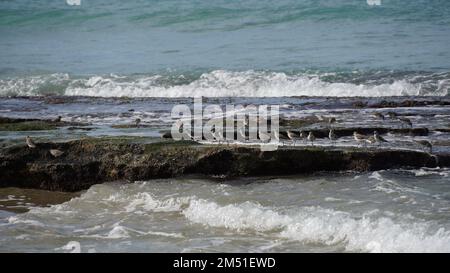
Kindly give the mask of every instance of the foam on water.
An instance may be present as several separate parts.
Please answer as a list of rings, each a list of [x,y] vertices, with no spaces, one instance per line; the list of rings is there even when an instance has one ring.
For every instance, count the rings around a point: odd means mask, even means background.
[[[243,198],[237,196],[241,189],[212,183],[196,185],[159,185],[155,182],[130,184],[121,186],[113,185],[96,185],[78,197],[65,203],[44,208],[31,208],[30,212],[9,217],[5,227],[23,230],[30,230],[30,241],[44,232],[48,235],[54,234],[59,238],[75,239],[83,244],[91,244],[83,240],[94,240],[98,244],[103,241],[120,240],[135,241],[160,239],[178,242],[198,233],[210,232],[219,239],[223,236],[241,236],[263,238],[268,241],[260,248],[278,248],[293,242],[298,242],[303,245],[326,246],[337,250],[369,252],[450,252],[450,230],[433,219],[424,219],[399,211],[368,207],[358,211],[340,209],[327,205],[331,202],[351,200],[343,196],[331,196],[327,193],[319,199],[329,202],[320,202],[315,205],[303,204],[302,197],[296,197],[297,202],[295,206],[284,204],[264,205],[254,199],[256,193],[248,192],[250,188],[242,189],[246,194]],[[365,187],[365,193],[369,188],[376,189],[378,201],[381,193],[389,199],[392,193],[407,194],[414,196],[424,195],[421,191],[413,187],[404,187],[393,180],[387,179],[385,171],[369,174],[358,182],[351,182],[356,191],[357,184]],[[390,183],[392,191],[379,190],[381,183]],[[295,191],[286,189],[285,198],[289,199],[296,195]],[[86,215],[90,215],[89,223],[80,223],[78,219],[85,219]],[[56,250],[71,251],[74,246],[67,246]],[[221,194],[225,187],[229,195]],[[282,187],[281,183],[274,185],[278,188]]]
[[[287,239],[316,244],[334,245],[339,243],[344,244],[346,250],[351,251],[384,252],[450,252],[450,232],[442,228],[434,231],[430,224],[424,223],[415,223],[399,222],[387,217],[374,217],[369,215],[355,218],[348,213],[317,207],[301,207],[294,213],[286,215],[250,202],[222,206],[206,200],[193,200],[183,214],[191,221],[214,227],[221,227],[239,230],[248,229],[259,232],[277,231],[278,236]]]
[[[18,78],[13,78],[0,80],[0,96],[30,96],[51,94],[73,96],[120,97],[124,96],[131,97],[196,97],[200,96],[211,97],[261,97],[306,96],[365,97],[427,95],[444,96],[448,94],[449,88],[449,82],[443,83],[439,79],[431,80],[427,77],[419,81],[408,77],[398,78],[394,80],[388,79],[378,81],[368,80],[356,83],[348,80],[325,81],[323,77],[330,77],[329,73],[315,74],[303,73],[290,75],[282,72],[247,71],[239,72],[220,70],[204,73],[198,78],[188,78],[182,75],[174,76],[168,76],[158,75],[123,77],[115,75],[103,76],[94,76],[87,78],[73,78],[66,74],[56,74]]]
[[[54,249],[58,251],[60,251],[61,250],[66,252],[75,253],[81,253],[81,244],[77,241],[70,241],[65,245],[59,248]]]

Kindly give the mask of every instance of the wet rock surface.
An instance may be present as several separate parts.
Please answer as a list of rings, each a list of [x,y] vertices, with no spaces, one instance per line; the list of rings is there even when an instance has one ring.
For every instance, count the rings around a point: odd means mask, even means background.
[[[219,145],[203,145],[189,141],[165,141],[154,143],[141,143],[125,138],[93,138],[59,143],[38,143],[36,148],[32,149],[20,144],[0,150],[0,187],[13,187],[34,188],[58,191],[77,191],[89,188],[93,184],[119,180],[126,181],[147,180],[157,178],[167,178],[185,175],[206,175],[225,178],[245,176],[286,175],[328,171],[365,171],[405,167],[423,167],[450,166],[450,157],[446,155],[433,155],[423,152],[407,150],[385,150],[366,148],[283,147],[273,151],[261,151],[259,146],[251,147]],[[65,152],[60,157],[53,157],[49,149],[57,149]]]
[[[450,131],[450,101],[447,97],[335,98],[294,97],[290,98],[205,98],[204,103],[255,105],[261,104],[280,105],[279,133],[281,144],[276,151],[261,151],[260,139],[220,143],[203,139],[200,143],[189,141],[174,141],[169,130],[175,122],[169,115],[174,104],[186,104],[192,106],[192,100],[185,98],[102,98],[80,97],[17,97],[0,99],[1,116],[0,121],[0,187],[36,188],[63,191],[78,191],[106,181],[130,181],[193,175],[204,175],[223,178],[254,176],[289,175],[327,171],[367,171],[394,168],[445,167],[450,166],[450,144],[448,140]],[[383,143],[356,142],[353,137],[354,130],[370,139],[375,130],[389,142]],[[314,144],[300,137],[300,130],[307,133],[312,132],[317,139]],[[28,134],[38,144],[36,149],[26,147],[24,139]],[[330,128],[338,139],[333,141],[328,139]],[[419,141],[429,141],[433,149],[417,143]],[[64,153],[55,157],[49,150],[58,150]],[[287,138],[287,129],[295,136],[294,140]],[[245,135],[250,135],[247,127]]]
[[[56,129],[60,127],[69,126],[78,126],[80,127],[89,125],[90,124],[71,122],[67,122],[59,120],[39,119],[10,118],[6,117],[0,117],[0,131],[35,131],[52,130]]]

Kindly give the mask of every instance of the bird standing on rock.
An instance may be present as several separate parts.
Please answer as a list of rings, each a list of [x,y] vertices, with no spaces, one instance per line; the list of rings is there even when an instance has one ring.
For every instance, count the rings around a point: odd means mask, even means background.
[[[366,139],[365,140],[367,143],[372,144],[376,143],[377,142],[374,136],[371,136]]]
[[[331,117],[329,118],[328,119],[328,123],[331,128],[332,123],[333,124],[336,123],[336,118],[335,117]]]
[[[373,136],[376,142],[378,143],[385,142],[389,142],[381,136],[379,135],[377,131],[374,131],[374,135]]]
[[[36,145],[33,141],[29,136],[26,136],[26,143],[29,148],[36,148]]]
[[[55,157],[58,157],[62,155],[63,153],[64,155],[64,152],[57,149],[51,149],[50,152],[51,155]]]
[[[426,140],[414,140],[414,142],[424,147],[428,148],[430,153],[432,153],[432,143],[430,141]]]
[[[266,132],[258,131],[259,139],[263,142],[270,142],[271,138],[270,134],[264,133]]]
[[[141,119],[140,118],[136,118],[135,121],[135,125],[138,129],[141,122]]]
[[[285,131],[287,132],[287,135],[289,139],[293,142],[294,145],[295,143],[295,138],[294,133],[289,130]]]
[[[329,131],[329,135],[328,135],[330,140],[331,140],[332,143],[335,143],[338,138],[338,137],[335,133],[333,129],[330,129]]]
[[[384,120],[385,118],[383,114],[378,112],[377,112],[373,114],[374,117],[380,119]]]
[[[405,124],[412,128],[412,123],[410,119],[405,117],[399,117],[398,119],[403,123],[401,124]]]
[[[307,138],[309,142],[310,141],[312,145],[313,146],[314,146],[314,142],[316,138],[313,133],[314,132],[310,131]]]
[[[394,119],[397,118],[398,115],[394,112],[391,111],[387,113],[387,114],[390,119]]]
[[[361,144],[362,142],[363,144],[366,140],[366,136],[358,133],[355,130],[353,133],[353,136],[355,140],[356,141]]]
[[[242,126],[240,129],[239,127],[239,131],[238,129],[241,138],[242,138],[244,142],[247,140],[247,137],[245,133],[245,130]]]
[[[302,130],[300,130],[299,137],[299,138],[305,142],[306,142],[307,138],[307,134]]]

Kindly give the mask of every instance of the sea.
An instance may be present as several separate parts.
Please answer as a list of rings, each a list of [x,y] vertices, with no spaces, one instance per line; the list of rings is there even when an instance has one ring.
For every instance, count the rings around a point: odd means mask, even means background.
[[[450,2],[445,0],[243,0],[239,1],[221,0],[140,0],[130,1],[108,0],[5,0],[0,2],[0,116],[19,118],[53,118],[61,114],[63,121],[88,122],[93,129],[89,131],[64,128],[50,131],[0,132],[1,148],[21,140],[27,135],[40,140],[63,141],[82,137],[127,136],[144,136],[160,140],[160,132],[170,126],[170,110],[175,104],[190,103],[192,97],[203,97],[206,102],[224,104],[277,104],[286,118],[320,115],[336,116],[340,126],[401,126],[395,121],[380,122],[371,115],[377,111],[393,111],[411,119],[414,124],[432,129],[427,139],[434,141],[437,152],[450,152],[449,133],[443,129],[450,127],[450,107],[443,105],[381,109],[368,108],[354,109],[352,102],[363,100],[420,100],[449,101],[450,88]],[[0,252],[442,252],[450,252],[450,170],[445,168],[392,169],[361,173],[347,172],[274,177],[243,177],[224,181],[205,177],[185,177],[125,183],[121,181],[96,185],[82,192],[68,193],[12,188],[0,188]],[[410,145],[412,138],[387,135],[386,140],[409,149],[421,149]],[[146,127],[137,129],[111,128],[112,125],[129,123],[139,117]],[[336,145],[352,145],[352,138],[342,138]]]

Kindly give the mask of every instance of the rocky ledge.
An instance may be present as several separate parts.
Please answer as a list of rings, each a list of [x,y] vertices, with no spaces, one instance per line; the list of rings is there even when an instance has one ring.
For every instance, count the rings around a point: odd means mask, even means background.
[[[89,188],[91,185],[111,181],[133,181],[175,177],[183,175],[205,175],[224,178],[245,176],[288,175],[326,171],[366,171],[405,167],[415,168],[422,167],[450,166],[450,155],[432,155],[424,152],[407,150],[393,150],[368,148],[282,147],[274,151],[261,151],[258,146],[201,145],[195,142],[167,140],[155,143],[146,143],[137,139],[121,138],[90,138],[61,143],[38,143],[36,148],[29,148],[23,143],[0,150],[0,187],[15,187],[34,188],[59,191],[77,191]],[[50,149],[57,149],[65,153],[57,157],[49,153]]]

